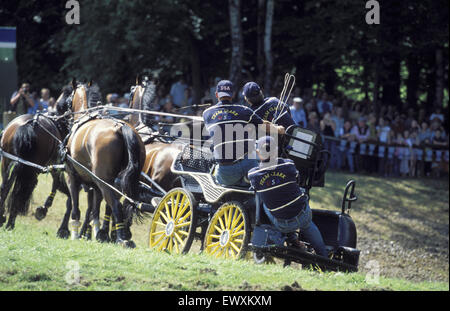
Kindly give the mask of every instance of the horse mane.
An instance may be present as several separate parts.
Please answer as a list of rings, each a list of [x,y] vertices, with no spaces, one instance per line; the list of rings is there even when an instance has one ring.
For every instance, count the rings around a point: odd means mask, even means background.
[[[151,110],[152,102],[155,100],[156,96],[156,84],[152,81],[143,84],[144,88],[144,92],[142,98],[142,105],[141,109],[150,111]],[[151,126],[151,116],[147,114],[142,114],[141,119],[143,123],[147,126]]]
[[[69,107],[67,103],[67,101],[68,97],[72,94],[73,90],[73,88],[71,85],[67,85],[62,88],[62,95],[59,101],[56,102],[56,106],[57,114],[60,115],[64,114],[68,109]]]

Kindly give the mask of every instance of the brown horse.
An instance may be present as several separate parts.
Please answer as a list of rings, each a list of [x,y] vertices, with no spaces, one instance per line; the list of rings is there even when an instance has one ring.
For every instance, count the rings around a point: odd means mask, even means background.
[[[158,140],[158,133],[153,133],[152,127],[153,121],[149,115],[141,113],[134,113],[130,115],[129,122],[138,132],[145,144],[145,148],[146,156],[142,171],[151,178],[167,192],[172,188],[181,186],[178,176],[171,172],[171,166],[177,155],[181,151],[182,145],[178,144],[171,144]],[[154,99],[155,101],[156,85],[153,81],[142,81],[141,85],[137,82],[132,89],[129,108],[141,110],[151,110],[151,104]],[[104,220],[101,228],[97,236],[98,240],[105,241],[110,240],[108,235],[111,219],[111,209],[109,205],[106,205]],[[147,183],[150,187],[154,187],[144,179],[143,181]],[[112,229],[113,233],[115,229],[114,223]],[[128,231],[128,235],[132,234]]]
[[[130,124],[109,118],[92,118],[87,114],[79,114],[75,119],[67,145],[67,149],[69,156],[67,163],[68,184],[73,206],[70,227],[72,238],[79,238],[80,214],[78,198],[81,185],[94,188],[92,216],[94,223],[94,234],[99,227],[98,216],[100,203],[103,198],[111,208],[117,231],[117,237],[116,242],[125,246],[133,245],[132,241],[127,241],[124,231],[124,209],[119,196],[109,185],[118,185],[121,192],[134,200],[138,199],[140,173],[145,162],[145,147],[139,135]],[[100,97],[98,87],[90,84],[86,85],[82,84],[78,85],[74,84],[74,92],[71,107],[72,112],[81,112],[93,106]],[[137,212],[136,208],[129,207],[128,212]]]
[[[1,148],[6,152],[22,159],[45,167],[46,165],[56,164],[58,152],[58,142],[54,137],[60,140],[66,135],[67,130],[61,122],[55,121],[44,115],[34,115],[27,114],[18,117],[8,124],[1,136]],[[38,174],[42,172],[37,168],[13,161],[6,157],[2,157],[1,164],[2,183],[0,193],[0,227],[7,220],[4,215],[5,209],[5,203],[12,186],[14,186],[7,202],[7,208],[9,212],[9,218],[6,227],[8,229],[13,229],[17,215],[25,215],[29,208],[32,193],[36,186],[38,181]],[[71,208],[71,202],[67,186],[64,180],[62,172],[56,171],[51,172],[53,179],[52,190],[43,207],[38,208],[35,215],[40,221],[46,214],[53,201],[56,191],[59,190],[68,196],[66,203],[66,212],[58,232],[58,236],[64,238],[69,237],[68,224]],[[70,91],[66,91],[58,98],[58,102],[62,100],[63,95],[67,95]]]
[[[176,175],[171,172],[171,166],[181,149],[183,145],[167,143],[158,139],[158,133],[152,133],[151,126],[153,121],[150,115],[142,113],[140,114],[132,114],[130,118],[130,124],[135,127],[145,143],[146,154],[146,158],[143,171],[167,192],[171,189],[180,185]],[[156,88],[156,84],[152,81],[147,80],[140,84],[136,85],[129,105],[131,109],[145,110],[150,111],[152,102],[155,100]]]

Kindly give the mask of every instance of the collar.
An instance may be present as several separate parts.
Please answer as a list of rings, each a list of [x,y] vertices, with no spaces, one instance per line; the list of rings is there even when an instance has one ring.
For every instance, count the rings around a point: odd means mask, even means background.
[[[228,104],[233,104],[231,100],[222,100],[224,101],[220,101],[216,104],[219,105],[226,105],[224,104],[230,105]]]

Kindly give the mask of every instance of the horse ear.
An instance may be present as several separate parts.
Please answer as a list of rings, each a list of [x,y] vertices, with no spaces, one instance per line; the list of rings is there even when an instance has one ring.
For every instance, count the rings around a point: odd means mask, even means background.
[[[136,75],[136,85],[139,85],[139,75]]]
[[[76,78],[73,78],[71,82],[73,89],[74,90],[76,90],[77,86]]]
[[[88,83],[88,87],[91,87],[93,83],[93,82],[92,78]]]

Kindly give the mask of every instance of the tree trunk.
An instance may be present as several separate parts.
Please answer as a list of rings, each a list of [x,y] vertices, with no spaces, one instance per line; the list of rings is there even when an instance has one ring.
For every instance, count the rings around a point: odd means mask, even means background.
[[[231,37],[231,54],[230,71],[229,78],[234,84],[236,87],[241,82],[242,72],[243,56],[243,52],[244,48],[242,31],[241,22],[241,15],[240,10],[241,4],[240,0],[229,0],[230,29]]]
[[[432,113],[430,112],[434,111],[434,106],[436,102],[436,88],[437,90],[436,83],[437,79],[436,78],[436,59],[435,54],[434,52],[430,52],[427,56],[427,60],[428,66],[427,64],[426,85],[427,99],[426,101],[427,113]]]
[[[376,106],[378,106],[379,98],[379,94],[380,94],[379,90],[380,86],[380,67],[378,62],[376,62],[375,67],[374,88],[373,86],[373,104]]]
[[[261,86],[264,82],[264,70],[265,66],[264,49],[264,32],[265,10],[265,0],[258,0],[258,4],[257,27],[257,68],[258,72],[257,77],[257,81]]]
[[[397,55],[391,55],[385,61],[385,73],[383,81],[383,95],[382,100],[384,105],[394,105],[401,109],[402,109],[402,104],[400,98],[400,87],[401,83],[400,70],[400,61]]]
[[[417,108],[417,99],[418,91],[420,80],[420,68],[417,57],[416,55],[410,55],[407,60],[408,73],[408,77],[406,82],[407,92],[407,100],[408,104],[412,107]]]
[[[264,88],[266,94],[271,94],[272,84],[273,62],[273,58],[271,45],[272,41],[272,29],[274,9],[274,0],[268,0],[266,10],[266,21],[264,39],[264,44],[265,66],[265,73]]]
[[[202,85],[201,69],[199,52],[198,45],[197,41],[192,34],[189,34],[189,45],[190,49],[191,67],[191,71],[193,87],[193,104],[200,104],[200,98],[203,96]]]
[[[440,47],[436,50],[435,54],[436,62],[436,86],[435,103],[435,107],[442,107],[443,103],[444,85],[444,76],[443,55],[443,51]]]

